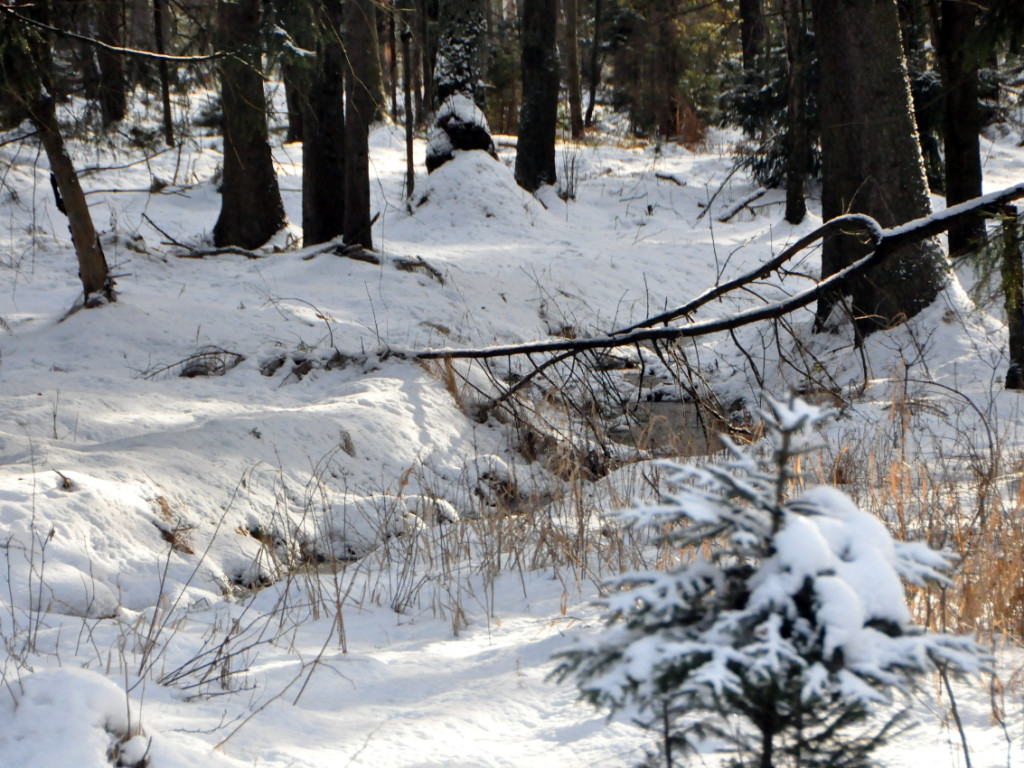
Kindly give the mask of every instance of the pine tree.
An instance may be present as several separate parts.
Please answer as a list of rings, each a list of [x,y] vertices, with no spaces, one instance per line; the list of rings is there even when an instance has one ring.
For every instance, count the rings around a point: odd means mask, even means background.
[[[285,213],[274,168],[266,120],[266,105],[258,40],[261,20],[260,0],[220,0],[218,7],[219,14],[218,39],[221,48],[238,52],[220,61],[221,98],[224,114],[224,166],[221,210],[213,232],[215,246],[237,245],[245,248],[256,248],[267,242],[285,224]]]
[[[820,72],[819,95],[823,165],[822,218],[827,220],[846,213],[865,213],[889,228],[932,213],[913,110],[895,0],[854,0],[850,2],[811,0]],[[863,336],[911,318],[933,302],[950,277],[950,264],[936,241],[929,239],[901,248],[866,273],[852,278],[843,289],[849,292],[857,329]],[[867,246],[856,238],[838,234],[825,240],[822,253],[822,277],[829,277],[865,255]],[[822,297],[817,308],[816,327],[823,330],[840,295],[834,293]]]
[[[938,666],[959,673],[976,673],[986,665],[979,649],[970,639],[927,633],[912,623],[900,578],[916,584],[944,580],[953,560],[922,545],[894,542],[880,520],[862,511],[843,493],[831,487],[810,488],[790,499],[798,459],[812,450],[812,429],[824,416],[818,409],[795,400],[762,414],[771,444],[770,453],[759,456],[724,439],[731,461],[698,469],[670,464],[672,490],[660,506],[635,508],[617,515],[626,526],[651,528],[660,544],[676,553],[677,561],[669,570],[626,574],[613,583],[607,605],[607,628],[592,641],[562,655],[555,676],[576,678],[585,699],[613,710],[634,707],[641,725],[661,733],[661,758],[670,765],[673,751],[687,750],[701,737],[714,736],[737,746],[736,766],[868,766],[871,753],[898,730],[900,714],[879,722],[871,716],[894,699],[894,692],[911,690],[924,674]]]

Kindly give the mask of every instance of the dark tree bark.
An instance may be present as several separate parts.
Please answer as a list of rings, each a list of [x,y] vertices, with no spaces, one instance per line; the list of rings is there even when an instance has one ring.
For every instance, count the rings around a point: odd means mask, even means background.
[[[100,47],[96,53],[100,72],[98,96],[103,124],[108,126],[124,119],[127,111],[127,103],[125,69],[125,60],[121,55]],[[118,0],[102,0],[97,9],[97,36],[100,41],[112,46],[123,46],[123,24],[122,3]]]
[[[99,294],[111,301],[115,299],[113,282],[92,220],[90,211],[69,154],[66,149],[56,116],[50,41],[6,16],[0,16],[0,39],[7,43],[0,57],[0,104],[17,104],[17,119],[29,118],[34,124],[50,165],[51,181],[59,210],[67,216],[72,240],[77,257],[85,304],[90,306],[90,295]],[[38,0],[22,10],[28,17],[43,23],[50,22],[50,5],[44,0]]]
[[[412,33],[407,25],[401,32],[403,71],[404,111],[405,141],[406,145],[406,184],[405,195],[407,199],[413,195],[415,186],[415,173],[413,161],[413,114],[410,75],[412,69],[411,56],[411,44]]]
[[[652,27],[649,36],[654,45],[647,53],[650,61],[651,80],[649,84],[649,93],[653,115],[653,125],[665,140],[680,136],[682,124],[682,109],[683,105],[678,86],[682,68],[678,53],[678,33],[673,23],[677,8],[676,0],[652,0],[648,7],[648,22]]]
[[[421,108],[417,110],[417,122],[422,125],[427,122],[429,114],[438,105],[434,91],[434,68],[437,51],[437,36],[436,32],[438,8],[438,0],[413,0],[416,11],[416,32],[419,43],[421,68],[422,96]]]
[[[782,9],[788,64],[788,83],[786,193],[785,220],[792,224],[799,224],[806,214],[805,191],[805,181],[810,168],[810,142],[806,103],[807,95],[806,76],[809,57],[809,42],[806,27],[806,18],[803,0],[782,0]]]
[[[1005,381],[1006,389],[1024,389],[1024,265],[1022,259],[1018,212],[1016,206],[1007,204],[1002,211],[1003,219],[1002,228],[1003,234],[1001,268],[1004,296],[1004,305],[1007,317],[1010,366]]]
[[[480,109],[486,111],[486,102],[483,83],[486,24],[486,0],[440,0],[438,21],[440,27],[437,44],[436,64],[434,70],[434,82],[437,100],[439,104],[455,93],[462,93],[471,97]]]
[[[965,0],[942,0],[938,52],[943,85],[943,126],[945,153],[945,190],[947,205],[953,205],[976,197],[982,194],[982,174],[979,135],[981,128],[979,101],[978,60],[968,44],[974,32],[977,13],[976,3]],[[950,254],[958,254],[977,246],[984,238],[985,231],[982,217],[976,217],[959,224],[947,233]]]
[[[397,32],[396,28],[397,18],[396,0],[388,0],[384,17],[385,29],[385,42],[383,50],[387,74],[387,85],[390,102],[391,117],[393,121],[398,121],[398,102],[397,98],[398,86],[398,75]]]
[[[218,38],[219,48],[238,51],[238,55],[222,58],[220,66],[222,102],[224,117],[224,159],[221,212],[214,229],[214,244],[219,247],[234,245],[249,249],[260,247],[285,224],[285,213],[274,169],[268,137],[260,51],[256,45],[259,36],[260,0],[220,0]]]
[[[578,0],[564,0],[565,28],[564,48],[566,53],[566,72],[568,97],[570,117],[570,131],[573,141],[582,138],[584,126],[583,122],[579,56],[578,31],[578,21],[579,15]]]
[[[303,237],[305,245],[321,243],[343,234],[345,207],[345,128],[344,99],[345,55],[341,35],[344,20],[341,0],[323,0],[318,5],[316,21],[317,53],[316,63],[311,75],[308,97],[304,99],[303,136]]]
[[[414,105],[414,124],[418,126],[425,124],[427,120],[424,91],[424,69],[425,65],[424,42],[417,34],[416,30],[419,29],[419,15],[414,6],[410,12],[411,16],[408,25],[412,38],[410,67],[412,71],[410,83]],[[409,5],[414,5],[411,0]]]
[[[557,0],[523,0],[521,33],[523,98],[520,113],[515,172],[517,184],[531,192],[543,185],[556,183],[555,146],[559,76],[556,43],[557,13]]]
[[[345,171],[345,207],[343,233],[346,243],[357,244],[372,250],[369,178],[368,131],[375,111],[375,100],[372,91],[372,74],[376,52],[372,45],[375,26],[373,0],[345,0],[345,50],[347,55],[345,137],[346,150]]]
[[[821,72],[820,100],[823,164],[822,216],[826,220],[848,212],[866,213],[887,227],[929,214],[930,204],[901,47],[895,0],[811,0]],[[848,284],[858,333],[866,334],[912,317],[932,302],[948,278],[948,263],[934,239],[901,249],[877,268]],[[823,246],[822,276],[832,275],[864,254],[864,245],[852,236],[830,237]],[[833,294],[818,302],[816,328],[822,329],[838,297]]]
[[[170,75],[167,61],[162,59],[157,62],[161,93],[164,139],[168,147],[174,146],[174,132],[170,98]],[[166,31],[165,26],[166,5],[164,0],[153,0],[153,26],[156,51],[161,54],[165,53],[165,41]]]
[[[309,109],[309,95],[314,86],[314,66],[309,57],[287,49],[283,54],[281,64],[281,75],[285,90],[288,119],[286,142],[302,141],[304,134],[304,119]],[[306,0],[276,0],[276,9],[278,21],[297,47],[307,52],[318,47],[314,31],[314,14],[318,12],[320,4]]]
[[[742,60],[744,70],[751,71],[757,69],[757,57],[764,47],[766,33],[763,15],[762,0],[739,0],[739,11],[741,22],[741,38]]]
[[[599,84],[602,65],[600,54],[600,35],[603,31],[601,27],[602,15],[602,0],[594,0],[593,33],[591,42],[589,62],[589,99],[584,121],[584,126],[589,127],[593,125],[593,114],[595,109],[597,89]]]
[[[101,245],[95,231],[89,208],[58,126],[53,99],[46,90],[41,90],[30,106],[32,120],[39,130],[39,135],[50,164],[54,189],[58,196],[58,205],[68,218],[71,235],[77,256],[85,301],[88,305],[90,295],[99,294],[110,300],[114,300],[113,284]]]

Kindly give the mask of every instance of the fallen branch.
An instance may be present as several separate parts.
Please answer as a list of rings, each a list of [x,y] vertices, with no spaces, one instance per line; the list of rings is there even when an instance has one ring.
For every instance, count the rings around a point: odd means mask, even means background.
[[[736,203],[725,212],[718,220],[720,223],[727,223],[738,213],[752,202],[758,199],[766,194],[767,189],[762,187],[757,190]]]
[[[657,172],[655,174],[655,178],[661,180],[669,181],[680,187],[686,186],[686,181],[681,181],[673,175],[665,173]]]
[[[872,218],[861,214],[853,214],[832,219],[759,268],[705,292],[687,304],[606,336],[567,340],[563,339],[468,349],[436,349],[405,352],[407,356],[418,359],[482,359],[536,353],[579,353],[587,350],[616,348],[653,340],[676,340],[732,330],[757,322],[781,317],[814,302],[822,295],[841,288],[849,279],[878,265],[901,247],[942,233],[959,220],[980,211],[995,213],[1001,205],[1024,197],[1024,182],[1003,190],[962,203],[935,214],[887,229]],[[835,230],[852,229],[863,233],[871,239],[874,250],[854,263],[807,289],[780,300],[724,318],[719,318],[683,326],[650,327],[680,316],[688,316],[701,306],[774,271],[803,250]]]

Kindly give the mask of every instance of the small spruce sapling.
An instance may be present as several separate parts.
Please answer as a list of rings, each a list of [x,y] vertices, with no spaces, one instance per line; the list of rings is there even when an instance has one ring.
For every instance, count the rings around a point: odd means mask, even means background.
[[[625,574],[610,585],[605,631],[561,656],[554,674],[560,681],[574,676],[585,699],[614,711],[629,708],[641,725],[660,734],[659,757],[649,755],[647,764],[672,764],[673,754],[691,750],[701,738],[718,738],[736,747],[734,766],[829,766],[851,768],[870,765],[870,754],[901,729],[902,715],[879,717],[896,696],[914,690],[927,672],[940,668],[962,675],[984,672],[989,661],[978,645],[968,638],[926,632],[912,622],[901,579],[917,585],[944,581],[955,560],[922,544],[894,541],[883,524],[834,487],[812,487],[789,499],[801,457],[814,449],[813,429],[827,414],[794,398],[762,414],[772,450],[761,456],[722,438],[731,460],[719,466],[691,467],[668,463],[670,491],[659,506],[633,508],[615,515],[626,527],[649,527],[677,560],[667,570]]]

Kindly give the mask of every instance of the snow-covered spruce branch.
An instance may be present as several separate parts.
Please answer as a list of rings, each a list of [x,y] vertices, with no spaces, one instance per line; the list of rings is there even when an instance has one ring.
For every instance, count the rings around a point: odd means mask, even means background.
[[[873,218],[859,214],[846,215],[830,220],[760,267],[706,291],[688,303],[607,335],[571,340],[562,339],[464,349],[449,348],[406,351],[405,355],[418,359],[481,359],[538,353],[579,352],[628,346],[646,341],[690,338],[739,328],[754,323],[781,317],[816,301],[823,295],[843,286],[849,279],[878,265],[900,248],[946,231],[959,220],[982,211],[994,213],[1003,205],[1024,197],[1024,182],[892,228],[884,228]],[[725,318],[717,318],[682,326],[652,327],[678,318],[692,315],[702,306],[752,282],[770,275],[799,253],[837,230],[860,232],[871,239],[874,250],[854,263],[807,289],[781,300]]]
[[[759,453],[723,438],[730,460],[700,467],[665,462],[669,487],[659,504],[633,507],[611,516],[621,527],[649,531],[668,555],[665,569],[622,574],[608,585],[603,631],[582,636],[578,647],[558,654],[554,678],[575,680],[584,699],[613,711],[629,709],[635,722],[660,735],[660,765],[672,765],[673,754],[694,750],[708,737],[721,739],[738,749],[729,765],[762,768],[860,767],[872,765],[871,753],[899,732],[900,716],[884,712],[921,688],[932,670],[970,677],[986,673],[992,660],[971,638],[928,632],[914,623],[902,584],[946,583],[956,559],[920,543],[895,541],[881,520],[859,508],[844,492],[829,486],[799,488],[799,459],[817,450],[815,428],[828,414],[795,398],[760,413],[773,450]]]

